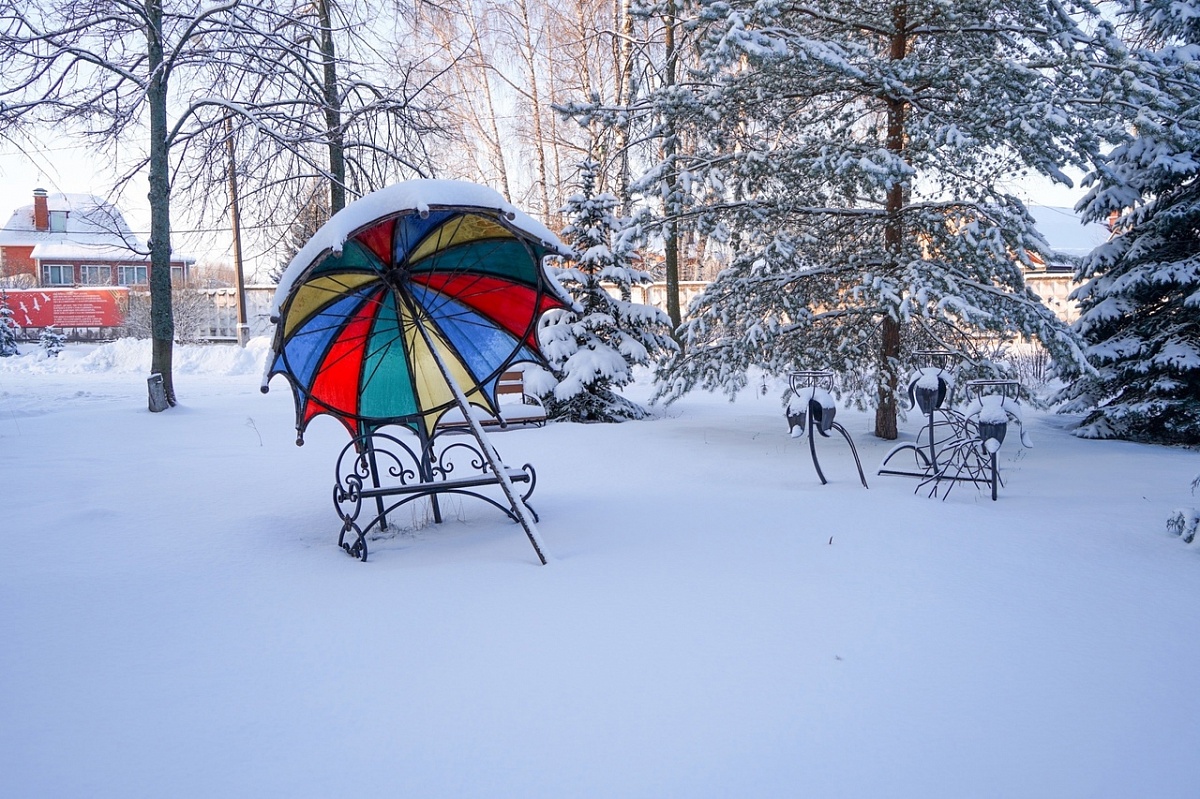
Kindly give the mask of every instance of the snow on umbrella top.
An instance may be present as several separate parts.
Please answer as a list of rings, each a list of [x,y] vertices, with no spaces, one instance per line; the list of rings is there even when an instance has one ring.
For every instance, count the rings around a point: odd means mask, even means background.
[[[368,195],[334,215],[289,264],[280,282],[271,312],[276,329],[262,390],[274,374],[284,375],[295,393],[299,435],[317,414],[334,415],[356,436],[380,424],[400,423],[431,432],[441,414],[455,405],[452,379],[472,403],[494,414],[497,379],[504,368],[517,361],[545,362],[536,337],[537,318],[548,309],[572,305],[572,301],[541,265],[545,255],[570,253],[554,234],[485,187],[454,181],[408,181]]]

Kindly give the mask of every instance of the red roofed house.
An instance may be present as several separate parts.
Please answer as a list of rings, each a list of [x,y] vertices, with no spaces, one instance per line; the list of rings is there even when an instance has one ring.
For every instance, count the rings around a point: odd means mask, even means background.
[[[10,303],[27,335],[52,323],[74,336],[107,336],[122,323],[129,290],[146,292],[150,267],[146,244],[136,237],[117,208],[95,196],[84,194],[49,194],[43,189],[33,190],[33,204],[18,208],[0,231],[0,286],[7,286]],[[171,261],[172,281],[184,283],[195,259],[180,256]]]
[[[149,258],[145,244],[134,235],[119,210],[97,197],[83,194],[49,194],[43,189],[34,189],[33,204],[18,208],[0,231],[0,278],[12,278],[21,274],[30,274],[38,287],[98,286],[146,286],[148,281]],[[179,258],[172,261],[172,277],[180,282],[185,279],[193,259]]]

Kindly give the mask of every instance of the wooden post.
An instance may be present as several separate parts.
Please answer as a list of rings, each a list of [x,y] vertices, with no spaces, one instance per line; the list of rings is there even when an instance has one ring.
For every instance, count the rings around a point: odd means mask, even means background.
[[[490,468],[497,479],[509,503],[517,517],[536,553],[542,565],[546,565],[547,561],[536,526],[524,502],[517,493],[503,466],[498,454],[487,438],[478,420],[470,411],[470,407],[465,395],[451,374],[449,369],[421,320],[420,314],[413,308],[413,319],[416,327],[437,363],[440,372],[453,392],[456,402],[480,446],[481,451]]]
[[[247,317],[240,229],[240,218],[234,144],[231,119],[227,116],[225,120],[226,142],[228,157],[228,178],[231,209],[231,222],[233,238],[233,253],[235,269],[235,283],[237,302],[237,339],[239,346],[245,347],[249,336],[249,329]]]

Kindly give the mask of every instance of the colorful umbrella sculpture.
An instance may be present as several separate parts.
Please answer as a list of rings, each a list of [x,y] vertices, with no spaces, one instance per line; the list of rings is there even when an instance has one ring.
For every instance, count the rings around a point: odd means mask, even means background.
[[[545,255],[568,252],[553,234],[484,187],[447,181],[410,181],[376,193],[346,207],[319,231],[288,267],[276,295],[276,332],[265,382],[278,373],[289,381],[296,397],[298,435],[316,415],[331,414],[357,436],[383,424],[403,424],[429,435],[442,413],[457,405],[451,379],[471,403],[495,414],[497,381],[507,366],[518,361],[545,363],[536,338],[537,318],[547,310],[571,305],[571,301],[542,269]]]

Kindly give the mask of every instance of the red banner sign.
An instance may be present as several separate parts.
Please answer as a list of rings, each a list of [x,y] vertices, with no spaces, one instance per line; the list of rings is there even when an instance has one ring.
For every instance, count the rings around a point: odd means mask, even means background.
[[[128,304],[128,288],[65,288],[57,289],[5,290],[14,321],[23,328],[43,328],[52,324],[60,328],[96,328],[121,326],[124,321],[124,310]]]

